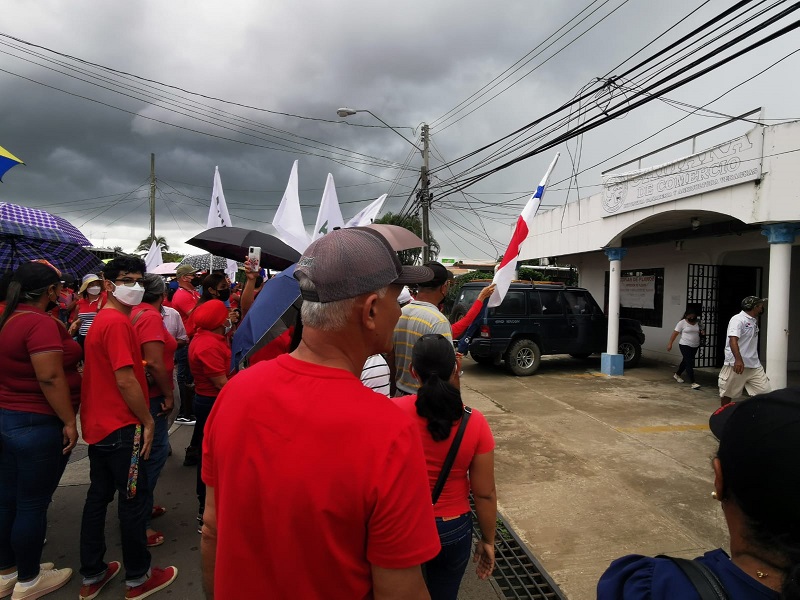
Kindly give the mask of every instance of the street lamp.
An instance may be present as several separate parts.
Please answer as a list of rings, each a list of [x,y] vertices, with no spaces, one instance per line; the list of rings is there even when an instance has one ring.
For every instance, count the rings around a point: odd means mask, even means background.
[[[418,194],[422,215],[422,238],[425,243],[423,250],[423,262],[428,262],[430,258],[429,243],[430,236],[429,229],[429,217],[428,213],[432,196],[429,192],[429,178],[428,174],[429,156],[429,128],[426,122],[422,124],[421,136],[423,143],[422,149],[401,133],[394,127],[390,125],[371,111],[367,109],[356,109],[343,107],[336,110],[338,117],[345,118],[363,112],[370,114],[378,121],[401,137],[421,153],[423,158],[423,165],[421,169],[420,190]]]

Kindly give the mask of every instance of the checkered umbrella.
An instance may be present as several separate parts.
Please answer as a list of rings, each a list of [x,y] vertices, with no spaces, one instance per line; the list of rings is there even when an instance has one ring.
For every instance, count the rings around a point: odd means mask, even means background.
[[[83,247],[92,244],[81,232],[65,219],[51,214],[45,211],[5,202],[0,202],[0,270],[12,270],[25,261],[43,258],[47,259],[64,273],[78,277],[90,272],[94,272],[102,268],[102,263],[91,253]]]
[[[210,254],[203,254],[201,255],[195,255],[187,256],[181,261],[180,265],[190,265],[198,271],[208,271]],[[214,256],[212,270],[225,270],[227,267],[227,260],[223,257]]]

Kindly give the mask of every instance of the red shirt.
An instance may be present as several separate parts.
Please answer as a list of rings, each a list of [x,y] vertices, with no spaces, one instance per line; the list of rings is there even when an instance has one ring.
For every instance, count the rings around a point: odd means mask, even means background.
[[[19,411],[52,415],[56,414],[47,401],[35,373],[31,360],[32,355],[48,352],[56,352],[61,353],[73,408],[77,409],[80,402],[81,386],[81,376],[77,370],[77,365],[82,357],[82,351],[79,345],[71,338],[62,324],[43,311],[31,305],[20,304],[0,332],[0,374],[0,408]]]
[[[220,391],[211,381],[210,377],[224,376],[229,373],[231,361],[231,349],[225,336],[201,329],[196,332],[189,345],[189,366],[195,381],[195,390],[197,394],[216,398]]]
[[[372,599],[371,565],[394,569],[410,568],[434,558],[440,550],[417,428],[389,399],[367,388],[350,372],[297,360],[288,354],[243,370],[226,385],[214,405],[204,432],[202,479],[214,489],[218,531],[214,587],[219,598],[228,597],[233,588],[241,598]]]
[[[132,309],[131,319],[140,347],[149,342],[161,342],[163,346],[163,361],[166,367],[170,381],[172,380],[174,367],[174,354],[177,347],[177,340],[167,331],[160,312],[150,304],[143,303]],[[156,383],[148,386],[149,398],[156,398],[172,392],[172,388],[163,391]],[[136,316],[141,313],[140,317]]]
[[[201,295],[195,290],[188,290],[184,288],[179,288],[175,293],[171,301],[171,306],[178,311],[188,332],[189,330],[187,323],[189,316],[196,306],[197,302]]]
[[[84,342],[85,359],[83,377],[81,419],[83,439],[89,444],[95,444],[122,427],[140,422],[127,405],[116,383],[115,372],[124,367],[132,367],[146,398],[147,387],[140,347],[128,316],[109,306],[100,311],[95,318]],[[149,405],[144,409],[149,411]]]
[[[451,517],[460,515],[470,511],[469,498],[470,487],[468,473],[469,467],[475,455],[487,453],[495,448],[494,438],[485,417],[477,410],[473,408],[468,422],[455,460],[434,510],[436,517]],[[435,442],[427,429],[427,420],[416,413],[416,394],[392,399],[396,404],[414,420],[421,436],[427,464],[429,484],[429,500],[460,422],[454,425],[447,440]]]

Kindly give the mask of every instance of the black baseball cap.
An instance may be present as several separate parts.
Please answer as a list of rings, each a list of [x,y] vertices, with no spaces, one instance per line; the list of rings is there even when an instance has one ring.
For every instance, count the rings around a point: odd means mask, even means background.
[[[433,278],[425,283],[419,284],[423,287],[431,287],[435,288],[443,285],[448,281],[454,279],[454,274],[440,263],[436,261],[431,261],[424,264],[424,266],[429,268],[433,273]]]

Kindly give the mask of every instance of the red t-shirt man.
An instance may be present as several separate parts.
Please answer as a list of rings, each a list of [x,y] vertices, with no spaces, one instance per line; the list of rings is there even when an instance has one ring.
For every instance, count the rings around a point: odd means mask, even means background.
[[[81,399],[81,421],[83,438],[89,444],[95,444],[122,427],[140,422],[128,406],[119,390],[114,371],[131,366],[147,398],[147,386],[140,346],[128,316],[113,308],[107,307],[98,312],[88,333],[84,345],[85,361]],[[145,411],[149,413],[149,407],[145,407]]]
[[[454,462],[443,489],[434,507],[435,517],[454,517],[470,512],[469,498],[470,486],[468,472],[474,456],[492,451],[495,446],[493,435],[487,421],[480,411],[473,408]],[[434,488],[439,476],[446,457],[458,429],[457,425],[452,427],[450,435],[446,440],[435,442],[427,429],[427,420],[416,413],[416,395],[408,395],[392,399],[415,423],[420,434],[427,463],[428,475],[431,493]]]
[[[189,331],[188,322],[189,316],[195,308],[201,295],[195,290],[191,290],[181,287],[175,293],[171,301],[171,306],[178,311],[182,319],[187,332]]]
[[[174,355],[177,348],[177,341],[167,330],[160,313],[155,307],[149,304],[141,304],[131,310],[131,320],[140,346],[149,342],[160,342],[164,344],[164,353],[163,360],[170,380],[172,380],[174,368]],[[161,390],[157,383],[148,384],[149,399],[170,395],[172,390]]]
[[[405,569],[420,565],[438,554],[440,547],[426,478],[424,458],[417,428],[389,399],[367,388],[349,371],[303,362],[287,354],[243,370],[222,389],[206,425],[202,469],[203,481],[214,488],[217,532],[215,590],[220,598],[234,588],[242,598],[372,599],[371,565],[389,569]]]
[[[193,337],[189,346],[189,365],[195,381],[195,390],[197,394],[210,397],[217,397],[219,390],[210,378],[215,377],[225,376],[230,372],[231,358],[231,350],[227,340],[224,336],[204,329],[198,329]]]

